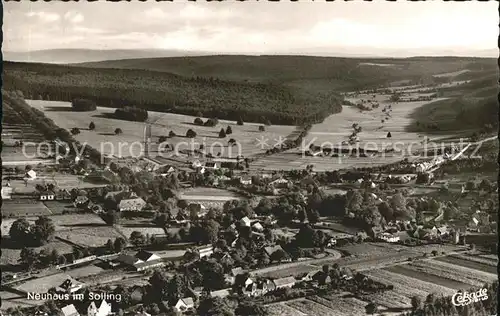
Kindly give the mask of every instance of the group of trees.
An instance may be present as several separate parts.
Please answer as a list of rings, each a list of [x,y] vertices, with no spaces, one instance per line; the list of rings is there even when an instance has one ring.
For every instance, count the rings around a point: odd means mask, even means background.
[[[219,122],[217,118],[210,118],[206,120],[208,121],[203,122],[203,121],[200,117],[196,117],[194,121],[195,126],[196,125],[203,126],[213,127],[217,126]]]
[[[124,106],[126,107],[116,109],[114,113],[115,117],[119,119],[127,120],[132,121],[145,122],[148,118],[148,113],[146,109],[128,106]]]
[[[71,104],[74,111],[95,111],[97,107],[96,103],[94,101],[86,99],[75,99],[73,100],[72,100]]]
[[[9,230],[9,234],[11,241],[21,246],[27,247],[32,246],[39,246],[43,245],[52,239],[54,235],[55,231],[55,227],[51,219],[45,216],[40,216],[35,222],[34,224],[30,224],[26,219],[22,218],[15,220]]]

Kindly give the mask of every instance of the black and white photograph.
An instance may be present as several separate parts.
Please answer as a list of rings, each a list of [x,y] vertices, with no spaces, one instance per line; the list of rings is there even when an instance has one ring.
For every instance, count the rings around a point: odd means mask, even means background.
[[[1,152],[1,316],[429,316],[497,316],[498,256],[499,1],[178,1],[3,1]]]

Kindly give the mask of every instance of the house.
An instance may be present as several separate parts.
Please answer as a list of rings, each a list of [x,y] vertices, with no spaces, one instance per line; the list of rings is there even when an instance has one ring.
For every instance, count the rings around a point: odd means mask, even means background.
[[[226,276],[226,281],[229,283],[234,284],[237,276],[242,274],[245,273],[245,269],[244,271],[241,267],[237,267],[237,268],[232,269],[230,273]]]
[[[240,184],[245,185],[251,185],[252,183],[252,177],[251,177],[247,175],[242,175],[244,176],[240,176],[239,179]]]
[[[205,216],[208,212],[208,211],[204,205],[200,203],[190,203],[187,208],[188,213],[189,213],[192,218],[201,218]]]
[[[73,304],[71,304],[62,308],[61,310],[64,316],[80,316],[80,315]]]
[[[81,195],[74,200],[74,203],[73,203],[75,207],[83,207],[89,203],[89,200],[87,196]]]
[[[253,224],[252,227],[254,230],[259,231],[259,232],[264,230],[264,227],[258,222],[257,222]]]
[[[72,197],[70,193],[67,189],[61,189],[56,192],[55,197],[56,200],[65,201],[71,200]]]
[[[285,288],[290,288],[294,286],[296,282],[295,278],[293,277],[284,277],[286,278],[282,278],[273,280],[274,285],[276,289]]]
[[[311,277],[315,281],[320,285],[325,285],[331,283],[331,278],[328,273],[326,273],[323,271],[319,271]]]
[[[216,170],[220,169],[220,164],[217,163],[212,161],[211,161],[204,163],[204,168],[207,170]]]
[[[196,160],[192,162],[191,167],[193,169],[197,169],[203,167],[203,164],[198,160]]]
[[[73,293],[78,291],[82,289],[84,285],[84,283],[77,281],[70,277],[64,281],[60,286],[56,287],[56,292],[61,293]]]
[[[288,180],[283,178],[279,178],[275,180],[274,180],[269,183],[271,185],[275,188],[287,188],[291,185],[291,181]]]
[[[144,251],[140,251],[134,256],[125,254],[121,254],[115,261],[130,268],[136,271],[143,271],[149,269],[160,267],[164,266],[165,264],[161,258],[155,254],[148,252]]]
[[[119,211],[142,211],[145,207],[147,203],[146,203],[142,198],[138,197],[137,198],[125,199],[123,199],[119,202],[118,207]]]
[[[313,271],[301,274],[297,279],[302,282],[309,282],[313,280],[314,275],[316,275],[321,270],[317,270]]]
[[[112,308],[111,304],[107,302],[103,299],[103,300],[95,302],[91,302],[88,307],[87,310],[87,315],[90,316],[106,316],[111,315],[112,311],[111,313]]]
[[[194,302],[193,298],[189,297],[185,298],[183,298],[178,300],[174,307],[175,310],[179,312],[183,312],[194,308]]]
[[[276,246],[272,246],[264,247],[265,254],[266,253],[270,258],[272,254],[279,250],[282,251],[284,251],[282,247],[279,245],[274,245]]]
[[[25,176],[26,180],[32,180],[36,179],[37,175],[35,171],[34,170],[30,170],[26,172]]]
[[[2,200],[9,200],[13,197],[11,197],[13,189],[10,187],[4,186],[3,188],[2,186],[1,192]]]
[[[159,256],[153,253],[147,251],[141,250],[135,255],[135,259],[136,258],[143,261],[143,262],[147,262],[156,260],[161,259]]]
[[[165,177],[175,172],[175,168],[173,166],[169,165],[162,165],[164,166],[159,166],[158,168],[154,170],[155,172],[163,177]]]
[[[390,233],[385,232],[378,235],[377,238],[382,240],[386,242],[392,243],[396,243],[400,241],[400,237],[398,236],[396,236]]]
[[[199,255],[200,259],[204,257],[208,257],[212,255],[213,253],[213,247],[210,243],[209,245],[203,246],[196,248],[196,249],[199,253]]]
[[[249,218],[246,216],[242,218],[239,222],[241,226],[251,227],[249,226],[251,226],[251,222]]]

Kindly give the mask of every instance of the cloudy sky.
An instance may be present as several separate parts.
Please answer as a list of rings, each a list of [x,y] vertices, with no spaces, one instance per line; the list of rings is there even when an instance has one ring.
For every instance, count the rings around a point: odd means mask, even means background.
[[[337,1],[332,3],[248,2],[179,2],[111,3],[102,1],[97,3],[73,2],[4,2],[4,51],[21,51],[62,48],[115,49],[174,49],[228,53],[265,53],[341,50],[357,53],[367,53],[371,50],[384,50],[389,51],[397,49],[447,51],[452,50],[465,52],[497,48],[498,33],[498,1],[482,2],[475,1],[461,2],[428,1],[417,3],[405,1],[391,2],[376,0],[372,3],[357,1],[349,2]]]

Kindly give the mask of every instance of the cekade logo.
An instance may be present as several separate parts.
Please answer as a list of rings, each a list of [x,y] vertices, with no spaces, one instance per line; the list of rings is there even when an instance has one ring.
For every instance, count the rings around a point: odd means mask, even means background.
[[[452,298],[452,301],[453,305],[458,306],[465,306],[475,302],[487,300],[488,298],[487,290],[484,288],[474,292],[470,293],[466,291],[462,292],[455,293]]]

